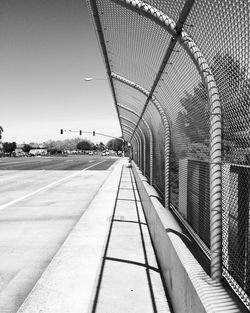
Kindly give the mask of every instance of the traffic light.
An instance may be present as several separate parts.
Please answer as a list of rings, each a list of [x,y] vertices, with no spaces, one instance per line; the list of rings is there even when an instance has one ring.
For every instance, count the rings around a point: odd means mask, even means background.
[[[62,130],[61,128],[60,133],[63,134],[63,129]]]
[[[79,131],[80,135],[82,135],[82,130]]]
[[[93,136],[95,136],[95,131],[93,131]]]

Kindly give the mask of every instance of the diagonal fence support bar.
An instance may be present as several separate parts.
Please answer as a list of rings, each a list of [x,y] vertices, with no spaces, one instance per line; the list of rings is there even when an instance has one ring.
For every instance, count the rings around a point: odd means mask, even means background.
[[[153,137],[151,129],[149,125],[146,120],[142,117],[141,116],[141,120],[145,125],[149,133],[149,137],[150,151],[149,155],[150,159],[150,170],[149,177],[150,183],[152,186],[153,180]],[[121,108],[133,114],[138,117],[140,117],[140,114],[129,108],[125,106],[118,103],[118,108]]]
[[[139,160],[138,156],[139,148],[139,143],[137,137],[138,136],[134,136],[131,140],[131,145],[133,140],[134,140],[136,144],[135,147],[135,149],[133,145],[132,146],[132,159],[134,159],[134,150],[136,150],[136,158],[135,162],[138,166],[139,164]],[[129,135],[130,137],[132,134],[132,132],[128,129],[124,129],[124,133]]]
[[[137,138],[139,145],[139,158],[138,163],[141,170],[143,166],[142,165],[143,162],[142,161],[143,156],[142,147],[142,141],[138,133],[136,133],[134,134],[138,137]],[[134,128],[126,124],[122,123],[122,127],[124,127],[132,132],[130,133],[133,133]]]
[[[146,161],[146,139],[144,134],[141,128],[138,125],[138,130],[139,130],[142,136],[143,140],[143,164],[142,169],[143,167],[143,173],[145,177]],[[136,125],[136,123],[123,116],[120,115],[121,120],[123,120],[130,123],[134,126]],[[142,158],[142,155],[141,156]]]
[[[164,128],[164,139],[165,145],[164,149],[165,165],[165,195],[164,193],[165,199],[165,205],[168,209],[169,205],[169,190],[170,190],[169,186],[170,174],[169,170],[170,160],[170,128],[168,119],[161,105],[154,96],[151,99],[152,104],[154,105],[158,112],[161,118]],[[130,81],[127,79],[121,76],[114,73],[111,73],[113,79],[115,79],[133,88],[134,88],[142,93],[147,96],[149,95],[149,91],[135,83]],[[133,131],[131,138],[132,138],[134,133]]]

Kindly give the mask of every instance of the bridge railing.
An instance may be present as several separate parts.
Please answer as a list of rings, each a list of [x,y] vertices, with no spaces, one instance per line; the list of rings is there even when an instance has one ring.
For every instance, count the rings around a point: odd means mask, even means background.
[[[170,208],[186,223],[187,227],[211,260],[211,277],[218,282],[224,277],[232,287],[248,308],[250,308],[250,231],[249,220],[250,198],[250,94],[249,50],[250,8],[250,1],[206,1],[182,0],[172,1],[150,0],[146,2],[139,0],[87,0],[89,10],[94,22],[105,63],[124,139],[130,142],[132,146],[134,159],[150,182],[158,191],[165,206]]]

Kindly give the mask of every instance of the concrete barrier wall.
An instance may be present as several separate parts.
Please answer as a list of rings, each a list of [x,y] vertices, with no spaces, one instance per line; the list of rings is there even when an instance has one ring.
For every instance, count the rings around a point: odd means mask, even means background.
[[[146,217],[150,233],[157,256],[174,310],[177,313],[193,313],[214,312],[219,313],[226,312],[230,313],[243,312],[231,296],[225,286],[214,283],[212,279],[207,275],[188,249],[182,239],[184,235],[182,234],[181,229],[171,212],[167,209],[163,207],[157,198],[157,193],[152,186],[149,185],[146,178],[144,177],[136,166],[132,161],[132,167]]]

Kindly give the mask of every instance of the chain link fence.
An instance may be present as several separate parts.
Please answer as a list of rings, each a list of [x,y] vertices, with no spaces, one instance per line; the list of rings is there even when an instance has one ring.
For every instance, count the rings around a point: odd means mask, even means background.
[[[212,136],[221,136],[213,131],[213,115],[221,115],[211,111],[211,101],[216,98],[221,110],[222,134],[222,157],[219,166],[221,173],[221,193],[222,245],[223,276],[250,310],[250,229],[249,220],[250,198],[250,72],[249,68],[250,48],[250,1],[234,0],[222,1],[149,0],[145,2],[138,0],[87,0],[90,12],[95,24],[110,81],[119,118],[123,116],[132,121],[133,130],[127,129],[121,123],[124,139],[131,142],[134,160],[140,165],[146,176],[157,190],[163,201],[166,191],[169,195],[171,208],[180,214],[208,252],[212,249],[210,221],[211,217],[211,195],[212,167],[214,161],[210,154],[213,147]],[[170,150],[165,150],[165,132],[161,117],[151,98],[157,99],[166,115],[170,129]],[[139,157],[140,151],[144,151],[144,145],[146,150],[144,169]],[[169,177],[166,177],[166,152],[169,156]],[[145,123],[143,118],[152,131],[153,141]],[[112,73],[119,75],[125,80],[116,79]],[[145,135],[145,142],[139,130],[138,125]],[[141,138],[142,148],[136,137]],[[214,83],[210,84],[213,77]],[[218,90],[218,94],[213,89]]]

